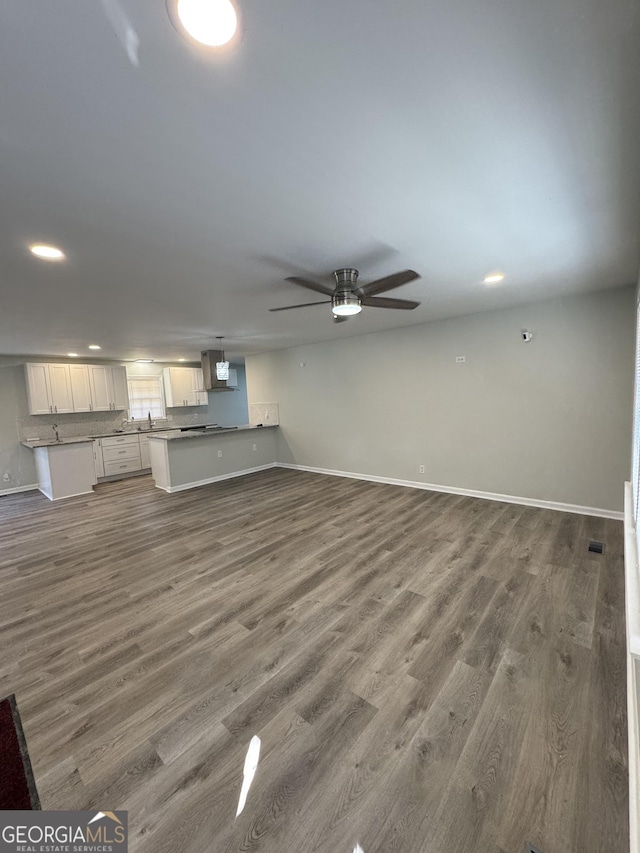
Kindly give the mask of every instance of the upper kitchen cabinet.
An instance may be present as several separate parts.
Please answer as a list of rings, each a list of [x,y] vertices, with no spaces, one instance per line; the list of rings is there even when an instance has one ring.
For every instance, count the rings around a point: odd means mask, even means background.
[[[61,414],[77,412],[103,411],[127,409],[129,404],[128,399],[126,369],[120,366],[40,363],[26,363],[25,368],[29,413],[33,415],[44,414]]]
[[[118,366],[88,365],[92,405],[92,411],[126,410],[129,406],[127,387],[126,368]]]
[[[69,365],[62,364],[28,363],[25,366],[29,414],[60,414],[74,412]]]
[[[89,370],[89,366],[84,364],[74,364],[68,365],[69,369],[71,390],[74,412],[88,412],[92,411],[92,403]]]
[[[203,374],[201,368],[180,367],[163,368],[163,376],[166,406],[171,407],[204,406],[208,405],[208,395],[204,389]]]
[[[110,368],[111,370],[114,409],[119,410],[129,409],[128,385],[126,369],[124,366],[115,366]]]

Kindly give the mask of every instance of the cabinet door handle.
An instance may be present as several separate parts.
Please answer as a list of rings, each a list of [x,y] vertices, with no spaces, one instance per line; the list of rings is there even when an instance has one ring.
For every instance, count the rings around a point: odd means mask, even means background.
[[[124,468],[129,467],[125,464],[123,465],[121,465],[120,468]]]
[[[53,409],[52,405],[49,406],[50,410],[50,413],[53,413]]]
[[[58,410],[57,409],[57,405],[54,406],[56,414]]]
[[[89,411],[92,411],[92,403],[90,403],[89,406]]]

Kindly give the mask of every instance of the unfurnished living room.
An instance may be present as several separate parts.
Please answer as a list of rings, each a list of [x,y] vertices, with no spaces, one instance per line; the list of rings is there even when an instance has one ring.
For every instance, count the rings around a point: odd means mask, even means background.
[[[640,695],[640,359],[636,348],[640,259],[640,0],[505,0],[298,2],[290,0],[6,0],[0,17],[0,851],[226,853],[640,853],[638,702]]]

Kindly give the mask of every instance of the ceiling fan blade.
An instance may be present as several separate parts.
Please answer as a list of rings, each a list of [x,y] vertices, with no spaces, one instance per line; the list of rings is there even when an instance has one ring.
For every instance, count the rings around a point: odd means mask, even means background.
[[[420,303],[415,301],[382,297],[374,297],[366,296],[361,298],[362,305],[369,307],[412,310],[418,307]]]
[[[331,287],[312,280],[295,276],[287,277],[285,280],[314,291],[320,293],[327,295],[333,295],[335,289]]]
[[[299,304],[295,305],[282,307],[273,309],[269,309],[270,312],[276,312],[283,311],[305,307],[321,304],[330,304],[332,300],[324,300],[322,301]]]
[[[361,296],[371,296],[399,287],[421,277],[419,274],[412,270],[405,270],[360,286],[354,291]]]

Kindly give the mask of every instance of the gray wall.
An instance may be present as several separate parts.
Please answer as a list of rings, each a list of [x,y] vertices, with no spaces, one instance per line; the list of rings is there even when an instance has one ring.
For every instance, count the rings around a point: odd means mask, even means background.
[[[21,420],[27,413],[27,398],[23,364],[24,360],[7,357],[0,357],[0,493],[7,490],[35,484],[37,480],[33,451],[20,445],[19,440]],[[9,476],[9,481],[4,480],[4,474]]]
[[[626,287],[391,331],[246,357],[249,402],[279,401],[278,461],[356,473],[619,511],[623,504],[623,481],[629,477],[634,348],[634,288]],[[533,341],[525,345],[520,338],[523,327],[533,332]],[[455,357],[465,355],[466,363],[457,365]],[[425,474],[418,474],[419,464],[425,464]]]
[[[209,412],[212,416],[212,421],[224,426],[248,424],[249,420],[245,365],[232,365],[237,371],[238,387],[232,392],[209,392]]]

